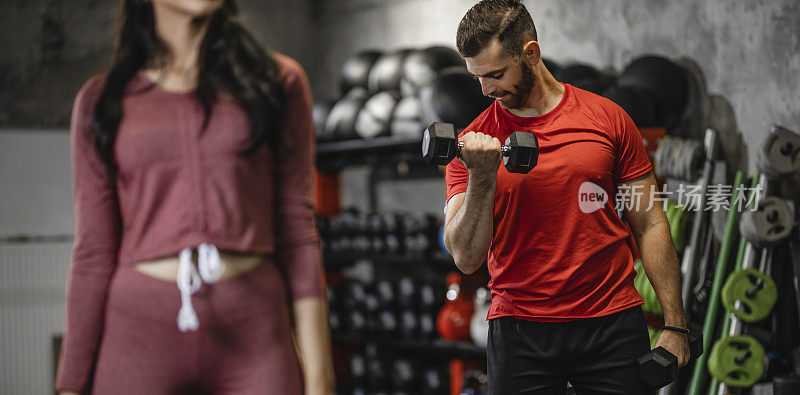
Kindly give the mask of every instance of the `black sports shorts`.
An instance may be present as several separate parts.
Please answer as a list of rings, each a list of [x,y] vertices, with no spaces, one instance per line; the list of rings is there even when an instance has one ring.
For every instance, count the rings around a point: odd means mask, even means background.
[[[503,317],[490,320],[487,350],[488,374],[488,387],[490,395],[531,394],[565,394],[568,380],[577,394],[650,394],[655,393],[640,381],[636,358],[650,351],[650,346],[647,329],[641,308],[637,306],[608,316],[562,322],[537,322],[508,317]]]

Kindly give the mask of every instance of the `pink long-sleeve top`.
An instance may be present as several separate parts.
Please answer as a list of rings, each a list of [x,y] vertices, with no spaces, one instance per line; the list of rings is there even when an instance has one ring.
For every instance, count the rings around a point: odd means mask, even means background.
[[[106,295],[109,281],[116,268],[155,258],[176,255],[187,248],[209,244],[223,250],[272,254],[286,276],[293,300],[322,296],[324,287],[321,258],[314,221],[314,141],[311,116],[312,99],[305,71],[297,62],[287,56],[274,54],[286,96],[285,128],[293,149],[281,150],[276,161],[266,145],[250,157],[239,157],[236,152],[247,146],[250,130],[246,113],[231,100],[222,99],[213,105],[206,131],[201,134],[204,111],[195,94],[169,92],[153,86],[141,71],[131,80],[122,103],[123,113],[114,147],[117,175],[115,182],[110,182],[93,143],[91,127],[94,107],[103,84],[100,76],[91,78],[76,95],[72,114],[70,136],[74,192],[75,238],[67,288],[66,321],[56,383],[58,390],[84,391],[89,383],[102,331]]]

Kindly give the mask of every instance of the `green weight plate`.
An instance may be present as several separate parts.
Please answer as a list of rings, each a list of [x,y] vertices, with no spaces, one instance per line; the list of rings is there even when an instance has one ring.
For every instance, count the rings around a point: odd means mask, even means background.
[[[776,285],[770,277],[752,268],[736,270],[729,275],[721,290],[721,298],[723,306],[741,320],[749,323],[761,321],[770,314],[777,300],[778,293]]]
[[[722,338],[716,342],[712,348],[708,361],[708,369],[710,374],[719,381],[730,386],[744,388],[752,386],[763,376],[765,367],[765,353],[763,347],[755,338],[745,335]]]
[[[672,200],[665,200],[665,213],[669,224],[671,236],[677,251],[683,251],[685,248],[686,227],[688,218],[687,211]]]
[[[644,270],[643,265],[641,260],[637,260],[634,265],[634,269],[636,270],[637,274],[634,280],[634,288],[638,291],[644,302],[642,306],[643,311],[654,314],[663,314],[662,310],[654,290]]]

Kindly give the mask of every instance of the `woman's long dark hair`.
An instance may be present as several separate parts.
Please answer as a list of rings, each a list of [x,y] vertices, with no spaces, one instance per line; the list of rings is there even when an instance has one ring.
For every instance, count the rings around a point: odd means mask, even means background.
[[[220,93],[229,94],[248,115],[252,131],[249,146],[239,153],[243,156],[253,155],[265,142],[273,151],[284,140],[280,133],[285,108],[284,93],[278,79],[278,67],[276,62],[234,18],[238,10],[233,0],[225,0],[224,5],[211,18],[206,35],[201,45],[199,60],[199,74],[196,93],[205,111],[203,130],[207,124],[213,104]],[[165,46],[156,35],[152,3],[139,0],[123,0],[119,20],[115,51],[94,111],[93,122],[94,144],[111,180],[117,176],[113,156],[113,148],[122,114],[122,99],[126,92],[126,86],[140,69],[147,66],[162,65],[167,54]]]

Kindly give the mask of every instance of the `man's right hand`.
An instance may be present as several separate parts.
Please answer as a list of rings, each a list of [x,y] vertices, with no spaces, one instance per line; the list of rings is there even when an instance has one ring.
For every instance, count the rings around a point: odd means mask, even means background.
[[[487,180],[495,180],[500,161],[501,155],[500,151],[501,145],[500,141],[496,138],[479,132],[469,132],[462,136],[463,146],[461,149],[460,159],[467,169],[471,176]]]

